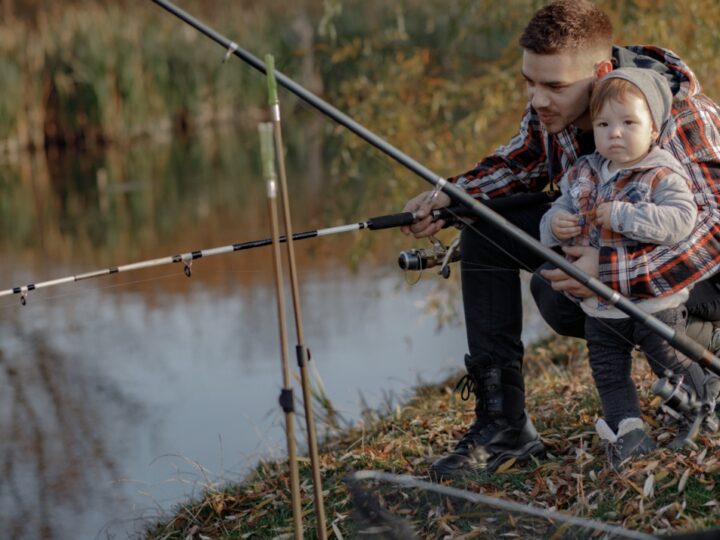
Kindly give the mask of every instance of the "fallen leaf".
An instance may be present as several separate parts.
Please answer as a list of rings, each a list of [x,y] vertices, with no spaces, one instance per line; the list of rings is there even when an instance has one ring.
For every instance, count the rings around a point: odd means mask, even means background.
[[[653,474],[649,474],[646,479],[644,484],[643,491],[643,496],[651,499],[654,495],[654,483],[655,479]]]
[[[512,457],[500,465],[497,470],[497,473],[503,473],[507,471],[514,465],[516,461],[516,457]]]
[[[684,489],[686,485],[689,478],[690,472],[690,468],[686,469],[681,478],[678,484],[678,493],[681,493]]]
[[[550,478],[546,478],[545,480],[548,487],[548,489],[554,497],[557,493],[557,488]]]
[[[664,479],[669,475],[669,472],[665,469],[664,469],[659,472],[655,474],[655,483],[658,483]]]

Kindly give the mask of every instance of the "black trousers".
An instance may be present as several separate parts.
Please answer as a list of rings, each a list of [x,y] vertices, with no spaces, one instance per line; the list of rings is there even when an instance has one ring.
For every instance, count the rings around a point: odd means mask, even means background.
[[[545,260],[497,227],[482,220],[477,220],[472,225],[463,229],[461,236],[461,281],[469,354],[466,362],[468,369],[493,365],[520,371],[522,367],[523,345],[520,339],[522,328],[522,303],[519,270],[535,271]],[[539,239],[539,221],[550,206],[544,205],[536,207],[507,210],[503,214],[507,220],[535,238]]]
[[[469,353],[466,359],[466,367],[470,373],[492,366],[501,367],[518,392],[512,392],[512,396],[523,396],[522,382],[522,361],[524,349],[521,339],[522,323],[522,302],[519,269],[535,272],[531,281],[531,291],[542,316],[555,331],[561,335],[585,337],[585,315],[581,308],[564,295],[552,290],[550,284],[535,271],[544,266],[549,267],[541,256],[511,237],[503,230],[483,220],[476,220],[471,227],[465,227],[461,235],[461,278],[468,347]],[[695,312],[720,320],[720,291],[711,283],[703,282],[694,288],[687,306],[691,315]],[[539,239],[539,221],[550,206],[543,206],[507,209],[502,214],[505,219],[535,238]],[[510,417],[517,417],[524,409],[524,399],[505,399],[504,406]]]

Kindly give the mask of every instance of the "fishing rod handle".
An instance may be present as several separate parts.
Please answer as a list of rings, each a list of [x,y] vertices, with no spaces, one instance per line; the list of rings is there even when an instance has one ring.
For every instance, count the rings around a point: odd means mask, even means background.
[[[379,216],[369,218],[366,222],[367,229],[376,230],[413,225],[417,220],[417,214],[413,212],[402,212],[402,213]],[[444,219],[448,221],[454,221],[461,215],[467,215],[462,213],[462,207],[458,207],[438,209],[432,211],[430,215],[433,221],[440,219]]]
[[[369,218],[366,223],[369,230],[377,230],[412,225],[416,219],[416,215],[411,212],[404,212],[402,213],[379,216]]]

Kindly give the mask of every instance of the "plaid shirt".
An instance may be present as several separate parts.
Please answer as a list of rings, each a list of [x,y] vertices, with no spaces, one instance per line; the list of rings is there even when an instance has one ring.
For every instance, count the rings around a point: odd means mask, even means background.
[[[698,223],[688,238],[673,246],[644,245],[636,246],[602,246],[599,255],[599,280],[626,296],[639,297],[661,296],[675,292],[717,271],[720,260],[720,108],[700,91],[700,86],[693,72],[673,52],[655,47],[628,46],[624,48],[614,47],[614,63],[619,67],[635,66],[660,71],[669,79],[674,96],[672,112],[660,135],[660,146],[673,154],[685,167],[698,207]],[[554,184],[579,159],[578,129],[571,125],[557,134],[550,134],[543,128],[534,109],[528,105],[522,119],[519,132],[509,142],[481,161],[471,171],[449,179],[477,198],[483,193],[491,198],[543,190],[548,184],[551,170]]]
[[[608,161],[597,152],[582,157],[562,180],[563,195],[543,217],[541,224],[541,239],[554,214],[562,211],[579,215],[580,234],[566,241],[568,245],[624,247],[637,247],[649,243],[669,245],[669,241],[660,241],[660,238],[680,238],[679,229],[690,231],[696,211],[683,166],[664,151],[655,146],[647,157],[629,168],[613,173],[608,172],[609,178],[603,178],[602,168]],[[636,211],[630,220],[617,217],[619,229],[612,229],[598,225],[595,217],[597,209],[602,203],[618,201],[623,205],[634,207]],[[655,207],[656,203],[667,212],[678,212],[685,224],[681,224],[666,215],[662,222],[655,213],[646,209],[648,204]],[[638,241],[638,235],[655,240]],[[624,226],[627,233],[617,232],[622,231]]]

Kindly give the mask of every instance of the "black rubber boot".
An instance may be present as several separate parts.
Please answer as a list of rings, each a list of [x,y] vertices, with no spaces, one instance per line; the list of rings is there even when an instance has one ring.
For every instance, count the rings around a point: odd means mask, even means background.
[[[512,458],[522,461],[544,452],[544,447],[531,421],[524,411],[524,390],[522,386],[522,374],[513,370],[504,370],[498,367],[490,367],[483,369],[474,369],[458,383],[463,399],[474,393],[476,397],[476,419],[451,453],[433,462],[429,472],[431,479],[438,481],[480,472],[493,473],[504,462]]]

